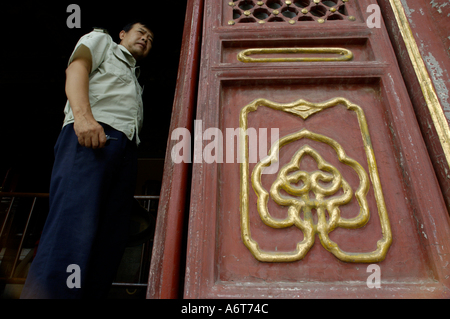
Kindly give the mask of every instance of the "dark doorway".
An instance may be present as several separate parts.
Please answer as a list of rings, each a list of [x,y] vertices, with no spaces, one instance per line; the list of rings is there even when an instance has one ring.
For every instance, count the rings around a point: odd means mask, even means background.
[[[177,77],[187,0],[176,0],[166,4],[151,2],[123,2],[115,4],[81,1],[76,2],[81,11],[81,28],[68,28],[67,19],[73,13],[67,9],[73,2],[66,1],[50,3],[27,1],[2,5],[2,20],[7,31],[2,40],[0,83],[1,97],[0,133],[2,144],[0,155],[0,192],[48,193],[50,177],[53,164],[53,148],[62,126],[64,106],[66,102],[65,87],[65,71],[68,60],[79,38],[96,27],[107,29],[115,42],[119,42],[119,33],[128,22],[141,17],[150,22],[150,27],[155,34],[152,51],[141,65],[140,85],[144,87],[144,127],[140,135],[141,143],[139,147],[139,177],[135,195],[159,195],[154,185],[160,185],[161,181]],[[134,260],[128,261],[135,255],[140,255],[139,248],[133,248],[125,255],[117,278],[128,278],[130,269],[137,267]],[[118,286],[112,293],[111,298],[145,298],[145,289],[137,290],[133,288]],[[20,292],[20,286],[6,291],[4,283],[0,282],[0,298],[17,298]],[[8,198],[2,200],[0,210],[0,226],[4,221],[2,207],[9,207]],[[145,269],[139,273],[148,272],[150,256],[146,256]],[[0,243],[0,265],[6,250]],[[148,210],[156,211],[152,203],[147,202]],[[37,201],[46,201],[45,197]],[[35,225],[42,225],[31,220]],[[35,234],[40,229],[33,229]]]
[[[144,128],[140,135],[142,143],[139,148],[140,158],[164,158],[176,81],[186,5],[186,0],[176,0],[167,5],[156,5],[155,1],[139,2],[124,2],[113,5],[104,3],[81,1],[77,2],[81,10],[81,28],[70,29],[66,24],[67,18],[72,14],[66,10],[71,3],[67,1],[50,3],[27,1],[18,3],[10,2],[2,7],[2,18],[7,32],[2,41],[0,83],[3,101],[1,106],[0,129],[2,148],[0,159],[0,178],[3,178],[12,167],[20,179],[15,190],[25,192],[47,192],[49,178],[53,160],[53,147],[61,128],[66,97],[64,92],[65,74],[68,59],[80,37],[91,31],[93,27],[106,28],[117,43],[121,28],[136,17],[141,16],[151,21],[155,37],[152,50],[146,61],[141,65],[142,71],[139,81],[144,87]]]

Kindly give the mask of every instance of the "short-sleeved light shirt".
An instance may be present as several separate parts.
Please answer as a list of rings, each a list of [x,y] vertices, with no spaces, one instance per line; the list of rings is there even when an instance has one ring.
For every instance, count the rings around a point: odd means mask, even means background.
[[[123,46],[115,43],[105,30],[99,29],[95,29],[91,33],[87,34],[80,39],[75,48],[69,60],[69,64],[72,62],[79,47],[83,45],[90,49],[92,60],[92,67],[89,79],[89,99],[93,115],[97,122],[101,122],[110,126],[117,130],[123,132],[131,141],[136,135],[136,144],[140,142],[138,134],[142,128],[143,120],[143,114],[142,89],[137,79],[140,70],[136,66],[136,61],[129,51]],[[69,101],[67,101],[64,112],[65,116],[63,126],[74,122],[74,116]]]

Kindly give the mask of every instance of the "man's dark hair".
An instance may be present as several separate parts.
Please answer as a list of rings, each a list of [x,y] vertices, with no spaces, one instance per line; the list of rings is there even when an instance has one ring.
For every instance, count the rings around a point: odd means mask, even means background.
[[[123,31],[128,32],[132,29],[134,25],[138,23],[141,24],[148,29],[153,33],[153,32],[152,28],[151,28],[149,23],[141,19],[135,19],[129,23],[124,27],[122,29]]]

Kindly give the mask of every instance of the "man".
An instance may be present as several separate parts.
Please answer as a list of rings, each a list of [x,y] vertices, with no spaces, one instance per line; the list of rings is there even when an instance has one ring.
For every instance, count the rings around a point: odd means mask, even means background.
[[[36,256],[32,263],[21,298],[103,298],[107,295],[124,251],[127,238],[128,224],[134,193],[137,171],[137,148],[143,117],[142,90],[137,80],[138,68],[135,64],[147,56],[152,46],[153,33],[143,22],[132,22],[120,32],[120,45],[115,44],[105,30],[97,29],[81,38],[70,58],[66,74],[66,93],[68,100],[65,109],[64,125],[55,147],[55,159],[50,188],[50,211],[39,244]]]

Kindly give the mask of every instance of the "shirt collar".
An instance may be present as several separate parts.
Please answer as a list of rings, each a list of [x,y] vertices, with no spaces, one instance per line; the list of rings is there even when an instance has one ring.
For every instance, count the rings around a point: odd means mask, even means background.
[[[136,67],[136,61],[135,59],[129,51],[123,46],[119,44],[115,51],[114,52],[117,57],[126,63],[131,67]]]
[[[133,70],[135,72],[136,78],[139,78],[140,72],[140,67],[136,65],[136,61],[134,57],[132,55],[125,47],[121,45],[117,45],[117,47],[113,49],[114,55],[119,59],[130,66]]]

